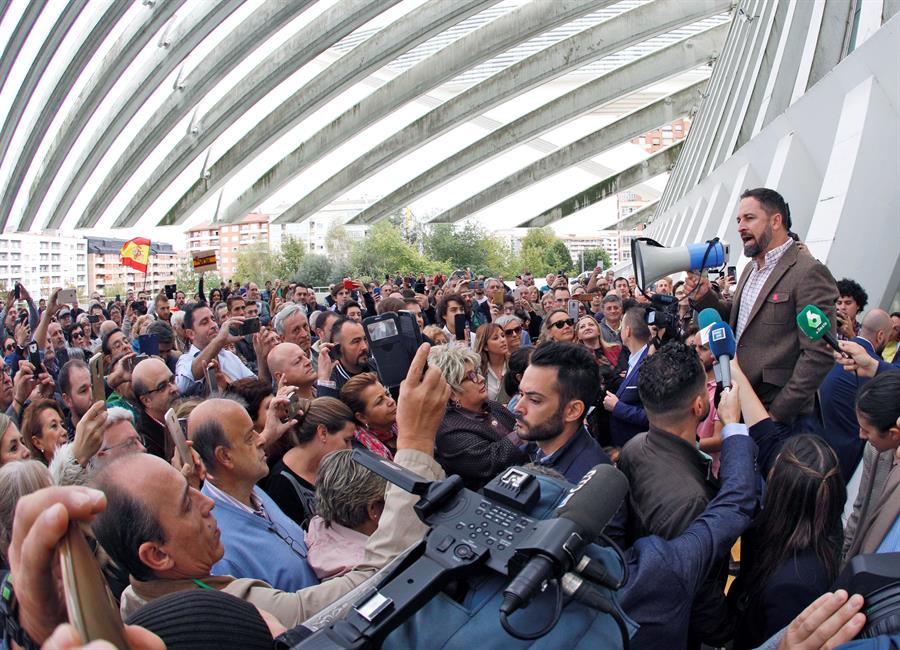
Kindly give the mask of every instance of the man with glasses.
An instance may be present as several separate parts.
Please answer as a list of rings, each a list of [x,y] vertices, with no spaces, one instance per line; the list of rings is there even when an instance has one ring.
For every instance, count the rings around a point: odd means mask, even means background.
[[[163,361],[154,357],[141,361],[132,372],[132,389],[139,406],[141,414],[136,428],[141,435],[148,452],[169,461],[173,457],[172,443],[164,423],[164,415],[178,396],[178,390],[175,383],[175,377]]]
[[[199,405],[188,419],[188,433],[210,476],[200,492],[213,500],[225,554],[212,568],[211,574],[263,580],[277,589],[295,591],[319,582],[307,561],[307,549],[302,528],[283,512],[273,500],[255,484],[268,475],[264,442],[247,412],[238,402],[226,399],[210,399]]]

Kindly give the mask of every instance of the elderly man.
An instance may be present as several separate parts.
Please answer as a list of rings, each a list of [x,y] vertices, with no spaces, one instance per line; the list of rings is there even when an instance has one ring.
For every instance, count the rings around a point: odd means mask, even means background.
[[[306,354],[310,355],[311,343],[311,337],[309,324],[303,310],[299,305],[291,303],[286,305],[278,312],[273,320],[274,329],[281,337],[284,342],[294,343],[303,349]]]
[[[234,353],[225,349],[226,344],[238,342],[242,337],[229,333],[232,327],[237,329],[243,322],[243,318],[228,318],[223,322],[221,330],[213,318],[212,310],[204,304],[186,306],[184,310],[184,332],[191,345],[189,351],[180,357],[176,365],[176,380],[179,391],[186,396],[199,393],[205,381],[206,368],[213,360],[217,361],[219,370],[232,381],[255,376],[250,369],[246,367]]]
[[[163,361],[157,358],[149,358],[139,363],[132,372],[132,388],[135,398],[138,402],[141,414],[136,428],[141,435],[143,442],[149,453],[167,460],[172,459],[172,443],[164,423],[164,415],[178,396],[178,390],[175,384],[175,377]]]
[[[523,331],[523,324],[519,317],[512,315],[502,315],[493,322],[502,328],[506,340],[508,349],[511,353],[524,345],[523,340],[523,333],[526,337],[528,333]]]
[[[132,413],[124,408],[112,407],[105,409],[98,407],[92,413],[95,421],[91,423],[91,436],[82,436],[91,440],[77,440],[58,447],[50,465],[50,471],[56,485],[82,485],[87,483],[92,472],[98,471],[116,459],[131,453],[142,453],[146,451],[134,426],[134,419]]]
[[[225,554],[211,569],[212,574],[264,580],[277,589],[294,591],[319,583],[307,560],[307,550],[302,529],[263,491],[255,484],[269,474],[263,442],[245,408],[235,401],[226,399],[210,399],[195,408],[188,419],[188,433],[209,474],[201,492],[214,501]]]
[[[311,399],[316,397],[315,385],[317,373],[307,355],[300,347],[293,343],[279,343],[268,353],[267,364],[270,372],[278,385],[296,386],[298,396]]]

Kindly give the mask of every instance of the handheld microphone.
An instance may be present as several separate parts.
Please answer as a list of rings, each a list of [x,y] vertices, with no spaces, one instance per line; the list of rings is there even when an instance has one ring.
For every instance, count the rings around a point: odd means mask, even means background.
[[[731,388],[730,360],[734,358],[736,351],[736,346],[734,336],[731,327],[722,320],[712,325],[709,334],[709,346],[711,352],[718,362],[722,380],[722,384],[724,388]]]
[[[809,304],[804,307],[797,315],[796,320],[801,331],[810,339],[814,341],[823,340],[835,350],[841,354],[847,356],[845,352],[841,350],[837,341],[830,331],[832,327],[830,320],[824,312],[815,305]]]
[[[702,330],[715,323],[721,320],[720,314],[714,308],[705,308],[697,315],[698,323],[698,328]]]
[[[603,529],[616,513],[628,492],[628,480],[621,472],[609,465],[598,465],[588,472],[577,486],[571,490],[556,511],[556,518],[539,522],[533,536],[518,548],[521,553],[533,555],[510,583],[504,592],[504,600],[500,608],[501,616],[508,615],[528,604],[547,580],[553,577],[558,578],[575,567],[581,557],[583,549],[599,537]]]

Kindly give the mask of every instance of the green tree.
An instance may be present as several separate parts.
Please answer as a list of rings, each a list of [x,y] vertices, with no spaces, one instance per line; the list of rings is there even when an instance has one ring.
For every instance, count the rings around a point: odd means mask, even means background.
[[[241,248],[236,257],[234,280],[237,284],[243,284],[252,281],[261,286],[267,280],[275,279],[280,273],[281,267],[280,255],[274,254],[267,242],[257,242]]]
[[[426,255],[440,265],[446,272],[469,267],[474,271],[488,275],[515,275],[515,270],[519,265],[508,244],[489,232],[478,223],[470,222],[460,227],[450,224],[433,224],[424,240],[424,251]]]
[[[282,240],[278,258],[279,273],[275,277],[285,280],[294,276],[300,267],[306,255],[306,243],[301,239],[291,236],[285,236]]]
[[[586,271],[594,268],[598,262],[603,269],[609,269],[612,265],[610,257],[607,251],[602,248],[591,248],[583,251],[578,255],[576,260],[577,271],[581,272],[582,269]]]
[[[372,227],[365,239],[354,243],[350,258],[350,268],[354,276],[378,278],[399,270],[401,273],[434,272],[442,266],[421,255],[412,244],[405,241],[398,227],[385,218]]]
[[[575,268],[570,254],[563,241],[556,236],[550,228],[541,228],[539,229],[531,229],[522,240],[522,246],[520,255],[522,268],[527,268],[536,276],[541,276],[560,270],[570,272]]]
[[[328,256],[316,254],[310,254],[305,256],[295,273],[289,278],[293,281],[302,282],[318,287],[330,285],[335,274],[333,265]]]

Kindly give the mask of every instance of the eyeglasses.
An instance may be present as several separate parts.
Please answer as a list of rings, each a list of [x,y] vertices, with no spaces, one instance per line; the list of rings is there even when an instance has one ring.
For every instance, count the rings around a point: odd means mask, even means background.
[[[170,386],[175,385],[175,375],[170,375],[168,379],[164,382],[159,384],[156,388],[147,391],[142,394],[144,395],[149,395],[156,392],[163,390]]]
[[[299,540],[293,539],[285,529],[279,524],[270,520],[268,522],[270,532],[272,532],[289,546],[294,553],[300,557],[305,559],[307,555],[307,551]]]
[[[567,326],[571,327],[575,324],[573,319],[563,319],[549,324],[549,327],[554,327],[558,329],[561,329]]]
[[[484,381],[484,376],[481,370],[474,370],[467,373],[463,376],[463,382],[468,381],[475,383],[479,383]]]
[[[505,336],[510,337],[508,336],[519,335],[523,332],[523,326],[518,326],[513,328],[505,330],[504,331]]]
[[[131,449],[132,448],[137,448],[142,442],[136,437],[134,436],[119,444],[101,448],[99,452],[106,452],[121,448]]]

